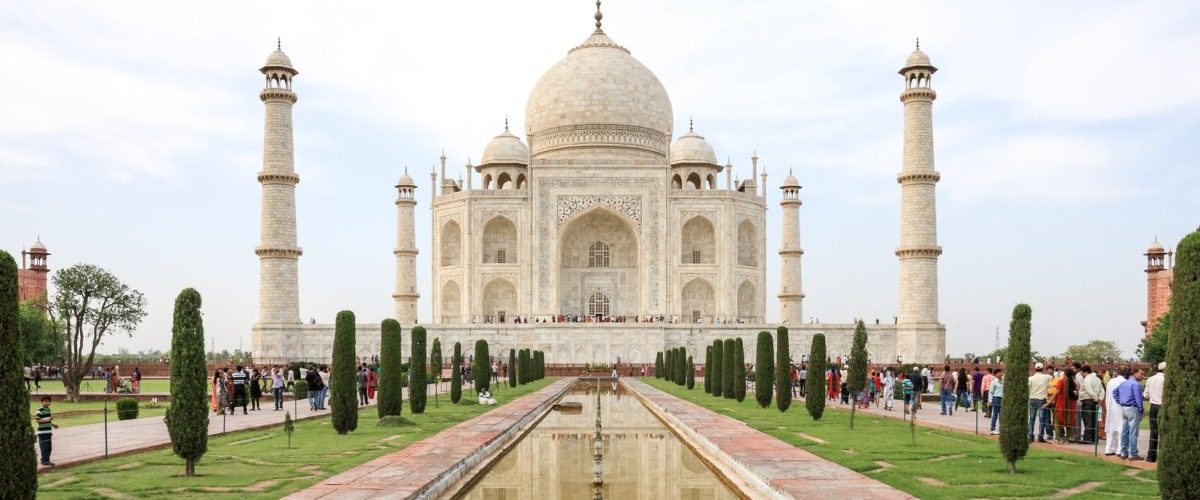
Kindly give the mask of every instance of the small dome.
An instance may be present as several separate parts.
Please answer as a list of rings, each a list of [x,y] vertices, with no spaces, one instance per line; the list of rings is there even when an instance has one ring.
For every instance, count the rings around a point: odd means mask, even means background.
[[[923,51],[917,49],[906,59],[905,67],[932,66],[930,59]]]
[[[679,137],[671,147],[670,156],[670,165],[683,164],[694,164],[696,163],[718,165],[714,150],[710,144],[701,136],[689,129],[689,132]]]
[[[1166,252],[1162,244],[1156,240],[1150,244],[1147,250],[1148,253],[1161,253]]]
[[[396,187],[416,187],[415,183],[413,179],[408,173],[406,168],[405,171],[400,177],[397,183]]]
[[[262,69],[263,70],[270,68],[282,68],[290,70],[295,73],[299,74],[292,65],[290,58],[281,50],[277,50],[269,55]]]
[[[491,140],[484,149],[480,165],[497,164],[512,164],[529,165],[530,151],[519,138],[509,132],[507,128]]]
[[[30,250],[33,251],[46,252],[47,250],[46,246],[41,242],[40,238],[31,245]]]
[[[789,171],[788,177],[786,177],[781,185],[781,189],[788,189],[792,188],[797,189],[802,188],[796,177]]]

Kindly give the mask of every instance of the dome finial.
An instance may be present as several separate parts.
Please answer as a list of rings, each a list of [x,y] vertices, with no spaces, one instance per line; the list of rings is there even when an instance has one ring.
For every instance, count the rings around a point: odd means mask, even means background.
[[[277,50],[280,50],[281,52],[281,37],[277,37]]]
[[[689,115],[689,133],[695,132],[694,131],[694,124],[693,117]]]
[[[920,50],[919,39],[919,37],[916,37],[916,44],[915,50]]]
[[[507,114],[506,113],[505,120],[505,129],[504,127],[505,132],[508,132],[509,130],[509,118]]]
[[[602,23],[601,22],[603,15],[600,9],[601,5],[601,1],[597,0],[596,5],[596,12],[594,16],[595,21],[595,26],[597,31],[601,31],[601,27]]]

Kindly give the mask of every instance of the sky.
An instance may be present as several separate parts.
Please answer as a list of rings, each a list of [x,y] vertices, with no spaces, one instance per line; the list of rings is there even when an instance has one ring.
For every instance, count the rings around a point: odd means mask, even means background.
[[[933,79],[939,233],[940,317],[947,328],[947,354],[984,353],[1005,342],[1012,307],[1024,301],[1034,308],[1033,349],[1050,355],[1091,339],[1111,340],[1132,357],[1146,312],[1145,249],[1155,238],[1172,247],[1200,222],[1200,4],[1189,2],[754,2],[612,0],[603,4],[605,32],[656,73],[671,95],[676,132],[686,130],[689,117],[740,179],[748,177],[754,151],[768,174],[768,269],[778,269],[779,183],[789,170],[802,182],[805,315],[830,323],[892,318],[897,309],[899,214],[903,81],[897,73],[917,39],[939,70]],[[41,236],[54,270],[85,261],[110,270],[149,299],[148,316],[135,332],[107,340],[100,351],[169,348],[173,298],[186,286],[203,293],[206,330],[217,349],[248,349],[250,325],[257,319],[257,257],[262,139],[261,66],[279,38],[298,71],[294,113],[302,317],[331,323],[337,311],[350,308],[363,320],[389,317],[393,306],[396,178],[406,169],[417,179],[420,316],[429,319],[429,217],[430,173],[443,149],[455,178],[502,128],[506,116],[521,131],[527,95],[541,74],[591,33],[595,5],[582,0],[510,2],[254,2],[186,4],[170,2],[4,2],[0,7],[0,246],[14,255]],[[778,318],[778,274],[768,272],[768,319]]]

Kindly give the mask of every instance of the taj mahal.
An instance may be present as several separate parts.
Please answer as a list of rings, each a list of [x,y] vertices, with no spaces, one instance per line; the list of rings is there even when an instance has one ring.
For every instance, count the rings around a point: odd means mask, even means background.
[[[849,353],[854,324],[804,323],[803,308],[800,183],[791,171],[780,183],[782,228],[766,226],[768,178],[751,157],[751,176],[738,182],[694,124],[677,136],[670,96],[655,74],[605,33],[598,2],[592,32],[542,75],[528,96],[523,130],[505,127],[484,146],[477,164],[465,165],[465,180],[453,180],[442,154],[440,169],[429,176],[432,235],[419,246],[415,229],[418,183],[405,171],[397,181],[394,316],[405,328],[420,324],[445,345],[487,339],[493,353],[526,347],[544,351],[548,363],[653,362],[656,352],[679,345],[700,353],[717,338],[739,337],[752,346],[759,331],[788,326],[793,360],[801,361],[815,333],[826,334],[829,353]],[[867,324],[871,358],[876,361],[937,362],[945,357],[945,328],[938,320],[938,257],[935,188],[940,176],[934,168],[931,77],[937,70],[918,46],[900,70],[904,137],[898,183],[902,194],[898,247],[879,250],[896,255],[899,266],[899,313],[893,324]],[[302,253],[296,234],[297,172],[294,165],[292,109],[298,99],[293,83],[299,72],[282,50],[274,51],[261,69],[266,86],[259,93],[265,107],[261,218],[259,319],[252,327],[252,352],[258,360],[326,359],[332,351],[333,324],[304,324],[299,315],[299,263]],[[357,348],[363,357],[379,353],[379,323],[357,324]],[[423,251],[431,255],[429,298],[418,294],[416,255]],[[766,232],[782,234],[778,269],[769,269]],[[766,295],[767,272],[780,275],[780,291],[773,297]],[[766,301],[779,300],[780,318],[766,318]],[[431,300],[432,317],[418,317],[418,300]]]

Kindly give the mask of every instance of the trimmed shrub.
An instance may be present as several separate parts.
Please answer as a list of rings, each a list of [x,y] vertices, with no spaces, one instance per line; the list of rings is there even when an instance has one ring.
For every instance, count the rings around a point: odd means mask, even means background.
[[[486,390],[490,390],[491,371],[490,370],[490,355],[487,341],[482,339],[478,339],[475,344],[474,365],[473,374],[475,390],[477,394]]]
[[[332,427],[337,433],[343,435],[356,429],[358,419],[356,346],[355,315],[352,311],[344,310],[337,314],[335,322],[335,331],[329,387]]]
[[[308,398],[308,391],[307,382],[301,379],[294,380],[292,393],[294,399],[298,401]]]
[[[518,351],[518,381],[520,385],[524,385],[530,382],[530,362],[528,350],[523,348]]]
[[[664,352],[661,351],[656,352],[654,374],[655,378],[663,379]]]
[[[451,387],[450,392],[451,402],[457,404],[461,400],[462,392],[462,366],[463,360],[461,352],[461,344],[456,341],[453,348],[452,361]]]
[[[1000,421],[1000,437],[998,441],[1002,455],[1008,463],[1010,474],[1016,474],[1016,462],[1024,458],[1029,448],[1027,439],[1029,406],[1028,361],[1031,357],[1030,351],[1031,339],[1031,307],[1025,304],[1018,304],[1013,310],[1007,347],[1007,361],[1004,376]]]
[[[771,405],[773,390],[774,372],[773,368],[774,362],[773,340],[771,334],[765,330],[759,332],[756,347],[755,386],[755,398],[760,407],[765,408]]]
[[[130,397],[124,397],[115,401],[118,420],[128,420],[137,419],[139,412],[139,407],[137,399]]]
[[[428,362],[430,367],[429,371],[430,375],[429,381],[433,382],[435,386],[440,383],[442,367],[442,352],[440,338],[436,338],[432,341]]]
[[[409,405],[412,414],[423,414],[426,405],[428,377],[426,342],[426,330],[421,326],[414,326],[411,331],[411,346],[409,378]]]
[[[688,356],[686,366],[687,371],[686,380],[686,388],[691,391],[695,385],[695,373],[694,364],[691,356]]]
[[[739,337],[734,340],[734,352],[733,356],[734,364],[733,376],[734,380],[734,397],[739,403],[744,401],[746,394],[746,371],[743,340]]]
[[[20,346],[22,342],[18,319],[19,313],[18,279],[15,261],[6,251],[0,250],[0,450],[5,450],[0,455],[0,479],[4,487],[3,492],[16,498],[35,498],[37,491],[37,458],[34,451],[34,439],[33,428],[30,423],[28,391],[23,380]]]
[[[200,294],[191,287],[180,292],[175,302],[171,344],[170,385],[171,400],[164,419],[167,425],[173,452],[185,461],[185,476],[191,477],[195,475],[195,464],[206,453],[209,421],[209,410],[207,393],[208,383],[204,345],[203,321],[200,308],[202,301]]]
[[[777,328],[774,370],[776,407],[783,413],[790,407],[791,401],[790,358],[789,337],[788,330],[784,325]]]
[[[726,399],[731,399],[735,398],[736,389],[734,385],[736,369],[735,364],[735,343],[733,339],[724,339],[722,349],[723,356],[722,363],[722,381],[723,391],[722,396]]]
[[[704,392],[709,394],[713,393],[711,377],[710,376],[712,364],[712,356],[713,346],[706,346],[705,351],[705,357],[704,364],[705,374],[703,384]]]
[[[402,380],[402,327],[395,319],[385,319],[381,323],[380,364],[379,371],[377,405],[377,413],[380,418],[401,414],[403,405],[402,398],[403,385]]]
[[[1195,397],[1200,393],[1200,331],[1200,230],[1187,236],[1178,244],[1170,304],[1171,321],[1166,350],[1167,371],[1165,376],[1163,405],[1160,409],[1159,482],[1163,498],[1200,498],[1200,483],[1195,476],[1200,467],[1200,398]]]
[[[825,396],[826,391],[824,375],[827,368],[827,359],[825,337],[823,333],[818,333],[813,336],[810,348],[808,368],[806,383],[806,393],[805,404],[807,412],[814,420],[818,420],[822,417],[825,406]]]
[[[724,397],[724,377],[722,373],[724,360],[724,354],[723,350],[724,344],[720,339],[714,340],[713,351],[713,367],[712,374],[713,382],[713,395],[717,397]]]
[[[540,351],[535,351],[535,374],[537,380],[541,380],[544,376],[544,352]]]
[[[867,370],[867,352],[866,348],[867,334],[864,322],[860,319],[857,323],[853,337],[846,383],[852,399],[850,421],[850,429],[854,430],[854,419],[857,406],[856,402],[859,393],[865,389]]]
[[[683,386],[686,385],[687,369],[687,358],[686,349],[683,347],[679,347],[677,355],[677,377],[676,381],[677,385]]]
[[[675,353],[675,349],[673,348],[667,350],[664,354],[664,374],[663,376],[664,380],[673,381],[675,380],[675,365],[674,361]]]
[[[507,373],[508,383],[510,387],[517,387],[517,357],[515,349],[510,348]]]

